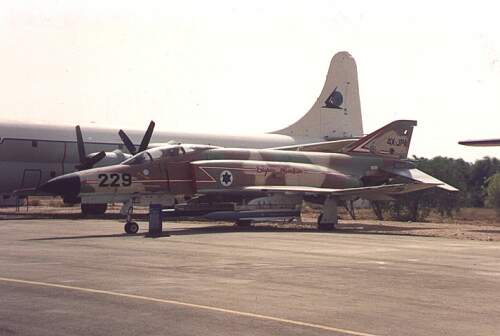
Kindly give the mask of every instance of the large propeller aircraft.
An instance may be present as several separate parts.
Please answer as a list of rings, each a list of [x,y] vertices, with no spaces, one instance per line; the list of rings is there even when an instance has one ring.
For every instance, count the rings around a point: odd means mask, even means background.
[[[139,149],[134,156],[117,165],[89,169],[57,177],[40,186],[41,191],[65,197],[122,202],[132,205],[139,202],[145,204],[158,204],[178,210],[182,199],[184,208],[217,212],[221,205],[236,200],[244,204],[255,203],[257,211],[263,211],[262,202],[271,200],[275,203],[287,204],[288,208],[300,206],[304,200],[323,204],[323,211],[318,221],[319,229],[333,229],[338,222],[337,211],[337,202],[361,198],[372,200],[382,200],[393,199],[399,195],[429,188],[437,187],[452,191],[456,189],[417,169],[407,157],[415,121],[400,119],[356,141],[351,141],[337,153],[327,153],[302,151],[225,148],[203,145],[167,145],[146,149],[153,127],[148,129]],[[137,233],[138,227],[129,214],[125,227],[126,233]],[[131,152],[135,149],[128,142],[125,134],[121,132],[122,139]]]

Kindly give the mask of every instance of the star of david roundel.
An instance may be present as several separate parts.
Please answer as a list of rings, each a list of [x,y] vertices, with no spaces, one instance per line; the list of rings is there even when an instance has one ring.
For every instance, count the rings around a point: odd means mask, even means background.
[[[220,177],[220,182],[223,186],[227,187],[233,184],[233,175],[229,170],[225,170],[221,172]]]

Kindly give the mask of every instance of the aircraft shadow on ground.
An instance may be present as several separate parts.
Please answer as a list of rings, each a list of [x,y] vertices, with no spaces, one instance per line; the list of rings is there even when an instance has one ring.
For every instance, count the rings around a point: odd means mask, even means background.
[[[419,226],[405,227],[362,224],[339,224],[338,229],[331,231],[320,231],[312,224],[306,227],[280,227],[273,225],[268,226],[260,224],[255,226],[243,227],[227,225],[209,225],[201,227],[187,227],[178,229],[169,227],[168,223],[164,223],[162,235],[156,236],[149,236],[147,232],[143,232],[136,234],[117,233],[115,234],[68,236],[51,237],[27,239],[23,241],[40,241],[63,240],[91,239],[106,238],[117,238],[141,236],[145,238],[159,238],[173,236],[216,234],[235,233],[239,232],[260,233],[310,233],[333,234],[343,234],[380,235],[413,236],[430,237],[431,235],[407,231],[431,230],[436,228]],[[405,231],[407,232],[397,232],[399,231]]]
[[[11,221],[16,220],[39,220],[43,219],[56,220],[62,219],[73,220],[93,219],[106,220],[111,220],[115,219],[122,220],[126,217],[117,213],[98,215],[83,215],[80,213],[49,214],[27,213],[17,214],[15,213],[2,213],[0,216],[0,220],[7,220]],[[139,220],[147,220],[147,214],[134,214],[134,219]]]
[[[138,234],[132,235],[124,233],[119,233],[115,234],[91,235],[69,236],[50,237],[38,238],[25,239],[21,241],[41,241],[62,240],[70,240],[85,239],[106,238],[107,238],[130,237],[144,235],[142,234]]]
[[[343,234],[342,233],[354,234],[383,235],[416,236],[427,237],[431,235],[417,233],[399,232],[397,231],[404,231],[431,230],[436,228],[414,226],[414,227],[385,226],[379,225],[354,224],[339,224],[337,230],[327,231],[318,230],[313,223],[312,225],[307,227],[296,227],[298,228],[288,227],[266,226],[260,225],[247,227],[229,226],[212,226],[176,229],[169,232],[171,236],[182,235],[212,234],[223,233],[246,232],[267,232],[274,233],[278,232],[299,233]],[[168,231],[168,227],[163,226]]]

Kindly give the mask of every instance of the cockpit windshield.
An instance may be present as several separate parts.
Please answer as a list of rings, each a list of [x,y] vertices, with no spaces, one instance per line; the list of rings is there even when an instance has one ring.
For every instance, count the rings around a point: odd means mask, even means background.
[[[154,160],[167,157],[176,157],[180,155],[184,155],[185,151],[183,147],[178,145],[174,145],[176,146],[171,146],[159,147],[150,149],[147,151],[151,156]]]
[[[150,154],[146,151],[147,152],[142,152],[137,154],[130,158],[124,161],[123,164],[130,165],[136,165],[141,164],[152,161],[153,159]]]

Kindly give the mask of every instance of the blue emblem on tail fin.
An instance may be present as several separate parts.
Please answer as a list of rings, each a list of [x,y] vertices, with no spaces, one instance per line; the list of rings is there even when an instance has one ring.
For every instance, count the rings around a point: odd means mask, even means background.
[[[322,107],[326,108],[330,108],[341,109],[341,106],[343,102],[343,96],[341,92],[337,91],[337,87],[335,87],[335,88],[328,98],[326,99],[324,103],[325,105]]]

